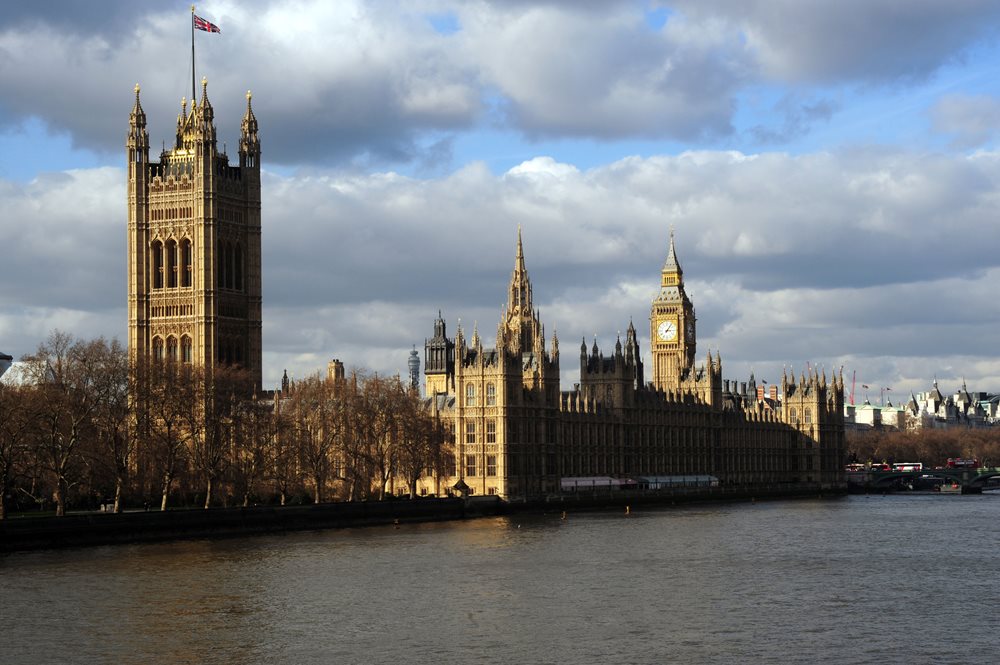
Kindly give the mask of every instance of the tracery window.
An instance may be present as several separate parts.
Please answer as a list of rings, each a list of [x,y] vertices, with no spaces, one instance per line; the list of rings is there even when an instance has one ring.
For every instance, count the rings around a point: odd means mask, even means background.
[[[494,406],[496,403],[496,389],[494,383],[487,383],[486,388],[486,406]]]
[[[177,244],[175,240],[171,239],[165,243],[166,283],[166,288],[176,288],[177,284]]]
[[[186,288],[192,286],[192,248],[190,239],[183,239],[180,244],[180,286]]]
[[[475,384],[469,382],[466,387],[466,406],[476,406],[476,391]]]
[[[163,288],[163,244],[157,240],[152,243],[151,250],[153,263],[153,267],[152,281],[154,289]]]

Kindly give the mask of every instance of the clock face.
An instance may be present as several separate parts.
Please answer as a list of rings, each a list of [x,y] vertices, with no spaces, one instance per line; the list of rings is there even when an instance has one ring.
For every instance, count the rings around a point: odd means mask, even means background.
[[[669,320],[659,322],[657,329],[657,334],[659,340],[666,341],[671,341],[677,338],[677,326],[676,322]]]

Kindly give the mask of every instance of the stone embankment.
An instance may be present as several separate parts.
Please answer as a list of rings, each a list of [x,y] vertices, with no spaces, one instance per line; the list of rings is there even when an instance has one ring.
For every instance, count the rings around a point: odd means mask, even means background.
[[[619,509],[630,511],[642,506],[665,506],[696,502],[726,502],[843,495],[845,490],[796,487],[720,488],[716,487],[649,491],[584,492],[547,497],[539,500],[505,502],[493,497],[453,498],[329,503],[303,506],[195,509],[141,512],[72,514],[64,517],[16,517],[0,521],[0,552],[158,541],[186,538],[216,538],[299,530],[339,528],[467,519],[521,512],[550,512]]]

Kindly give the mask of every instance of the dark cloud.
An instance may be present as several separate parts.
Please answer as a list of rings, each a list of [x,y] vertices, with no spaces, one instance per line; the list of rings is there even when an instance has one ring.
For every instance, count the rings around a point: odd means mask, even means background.
[[[967,48],[981,39],[995,39],[1000,21],[1000,5],[990,0],[969,0],[957,3],[934,0],[855,0],[840,2],[803,2],[799,0],[676,0],[671,3],[693,19],[716,22],[726,21],[744,37],[766,77],[782,81],[802,83],[876,82],[923,79],[949,61],[961,57]]]

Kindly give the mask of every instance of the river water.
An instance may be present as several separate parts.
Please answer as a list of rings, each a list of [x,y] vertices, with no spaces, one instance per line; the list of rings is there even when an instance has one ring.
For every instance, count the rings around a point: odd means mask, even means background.
[[[0,661],[4,663],[814,663],[948,663],[997,662],[1000,645],[1000,495],[977,496],[937,495],[855,496],[845,498],[689,506],[637,511],[519,516],[447,523],[308,532],[281,535],[0,555]]]

